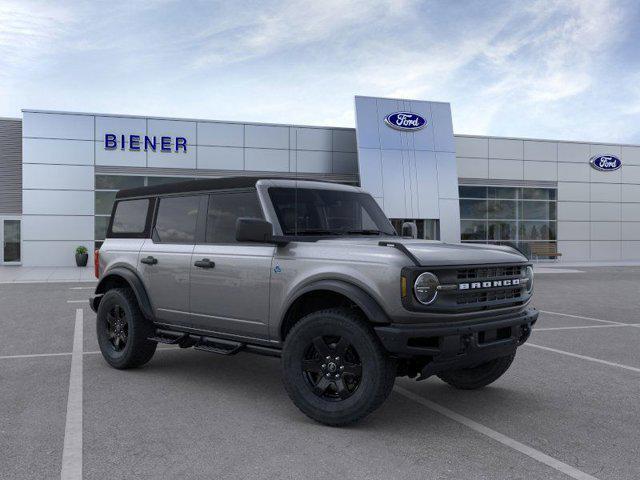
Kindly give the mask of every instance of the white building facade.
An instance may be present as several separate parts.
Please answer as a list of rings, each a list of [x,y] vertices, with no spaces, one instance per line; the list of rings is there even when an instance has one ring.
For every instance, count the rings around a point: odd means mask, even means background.
[[[33,266],[74,266],[76,247],[81,245],[92,251],[103,239],[116,190],[184,179],[242,175],[315,178],[358,185],[371,192],[398,230],[408,226],[412,235],[452,242],[500,243],[513,244],[540,258],[550,258],[548,252],[561,254],[557,261],[609,261],[640,260],[640,146],[458,135],[453,134],[450,105],[439,102],[356,97],[356,129],[145,117],[24,110],[22,119],[0,120],[0,175],[3,187],[0,191],[0,262]],[[617,168],[596,169],[590,160],[602,157],[618,163]]]

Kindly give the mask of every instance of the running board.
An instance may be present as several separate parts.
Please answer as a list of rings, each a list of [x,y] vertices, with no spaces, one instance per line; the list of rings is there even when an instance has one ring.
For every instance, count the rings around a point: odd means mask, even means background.
[[[237,353],[245,346],[243,343],[210,337],[200,337],[199,341],[194,345],[194,349],[204,351],[221,354],[222,355],[233,355]]]
[[[246,343],[224,339],[163,329],[157,329],[153,336],[148,337],[148,340],[166,344],[177,345],[183,348],[187,348],[192,347],[196,350],[204,351],[224,355],[233,355],[241,351],[276,357],[281,357],[281,350],[276,348]]]

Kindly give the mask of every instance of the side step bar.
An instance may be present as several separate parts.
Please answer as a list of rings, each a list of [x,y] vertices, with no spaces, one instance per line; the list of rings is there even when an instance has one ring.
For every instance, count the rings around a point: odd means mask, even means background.
[[[147,338],[149,340],[165,344],[177,345],[183,348],[187,348],[192,347],[196,350],[204,351],[224,355],[233,355],[243,350],[249,352],[264,355],[277,357],[281,357],[281,351],[275,348],[245,343],[219,338],[199,335],[163,329],[156,329],[156,334]]]

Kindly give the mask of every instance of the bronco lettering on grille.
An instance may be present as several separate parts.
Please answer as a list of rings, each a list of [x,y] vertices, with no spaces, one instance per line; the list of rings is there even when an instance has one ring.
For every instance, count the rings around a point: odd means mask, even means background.
[[[480,282],[462,283],[458,285],[458,290],[467,290],[488,288],[501,287],[515,286],[520,285],[520,278],[515,278],[513,279],[497,280]]]

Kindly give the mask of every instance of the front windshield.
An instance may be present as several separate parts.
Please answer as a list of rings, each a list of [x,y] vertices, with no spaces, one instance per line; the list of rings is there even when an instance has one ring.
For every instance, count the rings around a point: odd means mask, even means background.
[[[324,189],[294,188],[269,188],[269,194],[284,235],[396,235],[395,230],[374,199],[368,194],[356,192]]]

